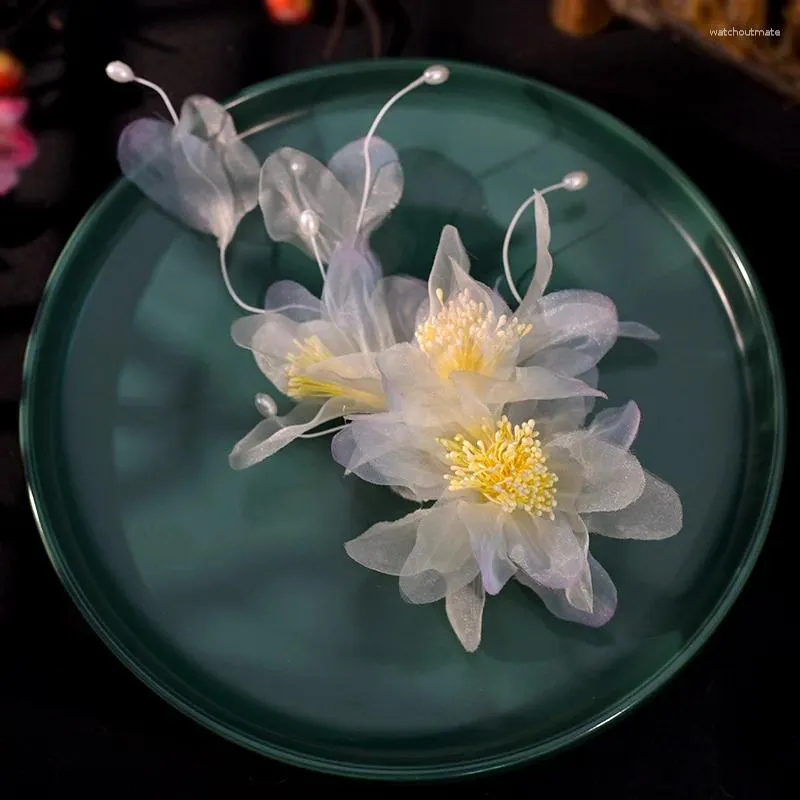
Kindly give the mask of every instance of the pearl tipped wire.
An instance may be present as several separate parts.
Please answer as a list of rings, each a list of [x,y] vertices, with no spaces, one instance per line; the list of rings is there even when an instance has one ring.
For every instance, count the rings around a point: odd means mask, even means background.
[[[158,85],[148,80],[138,77],[130,66],[124,62],[120,61],[112,61],[106,67],[106,74],[113,81],[119,83],[136,83],[149,88],[154,91],[160,96],[175,125],[179,124],[179,117],[171,101],[165,91]]]
[[[165,91],[155,83],[138,77],[129,65],[121,61],[112,61],[106,67],[106,74],[113,81],[119,83],[137,83],[152,89],[157,92],[163,101],[175,125],[179,125],[179,118],[174,107]],[[258,314],[263,313],[264,309],[249,305],[240,298],[234,289],[230,280],[226,257],[227,243],[220,242],[219,253],[220,268],[224,284],[230,296],[239,307],[250,313]],[[219,190],[208,178],[202,170],[198,169],[186,152],[186,161],[200,178],[206,181],[215,193],[219,195]]]
[[[274,418],[277,414],[278,407],[276,401],[270,395],[263,393],[258,393],[255,398],[255,404],[256,408],[261,415],[267,419]],[[306,439],[311,439],[323,437],[337,432],[348,426],[345,423],[334,427],[312,433],[306,433],[302,434],[297,438]]]
[[[536,191],[522,203],[513,216],[506,231],[502,252],[503,267],[506,281],[513,296],[518,303],[522,303],[523,299],[516,286],[511,275],[509,259],[509,248],[512,235],[522,215],[535,201],[537,195],[543,196],[553,191],[561,189],[569,191],[577,191],[583,189],[588,183],[589,177],[585,171],[575,171],[569,173],[558,183]]]
[[[363,154],[365,162],[365,176],[363,192],[356,225],[356,234],[360,231],[365,213],[372,180],[372,167],[369,149],[371,142],[380,123],[393,105],[404,96],[423,84],[434,85],[439,85],[447,81],[449,74],[448,68],[439,64],[427,67],[423,74],[392,96],[378,112],[364,140],[363,149]]]

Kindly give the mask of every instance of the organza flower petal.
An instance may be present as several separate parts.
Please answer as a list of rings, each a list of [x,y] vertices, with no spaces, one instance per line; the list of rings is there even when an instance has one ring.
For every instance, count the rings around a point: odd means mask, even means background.
[[[332,398],[319,407],[303,404],[299,404],[284,417],[273,417],[263,420],[246,436],[235,445],[229,456],[231,468],[239,470],[253,466],[274,454],[307,432],[327,422],[343,416],[343,402],[338,398]]]
[[[413,499],[419,502],[436,499],[441,495],[446,483],[443,478],[444,466],[435,454],[409,440],[408,431],[393,414],[372,414],[357,418],[335,436],[331,444],[332,455],[335,461],[365,481],[379,485],[403,487]]]
[[[633,321],[621,321],[619,324],[618,336],[621,338],[631,338],[646,341],[656,341],[661,339],[660,334],[641,323]]]
[[[587,431],[581,431],[571,434],[564,434],[556,437],[548,443],[546,450],[561,448],[566,450],[579,467],[582,485],[580,495],[577,499],[576,509],[580,514],[598,511],[616,511],[630,505],[641,495],[645,484],[644,471],[635,456],[623,449],[610,444],[592,435]]]
[[[240,219],[234,202],[232,188],[218,153],[199,137],[185,133],[177,136],[175,126],[158,120],[145,118],[132,122],[123,130],[118,143],[117,155],[122,172],[150,199],[193,229],[214,235],[223,244],[229,242]]]
[[[481,579],[486,593],[492,595],[498,594],[506,583],[517,572],[517,567],[510,559],[503,531],[504,518],[506,514],[498,505],[491,503],[480,503],[460,502],[458,506],[460,520],[468,532],[473,556],[480,570]]]
[[[242,217],[257,206],[260,162],[246,143],[239,138],[232,118],[224,107],[207,96],[195,95],[187,98],[182,105],[179,123],[176,128],[179,133],[193,134],[206,141],[218,154],[232,186],[237,216]]]
[[[442,231],[428,282],[428,304],[421,310],[426,316],[438,313],[442,306],[438,295],[441,291],[442,300],[446,303],[455,298],[458,294],[466,292],[469,298],[477,303],[483,303],[486,309],[494,312],[497,317],[511,315],[508,306],[498,293],[469,276],[470,262],[457,229],[450,225],[445,225]]]
[[[467,653],[476,651],[480,643],[482,628],[482,618],[485,601],[485,592],[481,579],[476,579],[459,589],[448,593],[445,597],[446,614],[453,630]]]
[[[642,493],[634,503],[619,511],[608,513],[594,513],[586,516],[585,521],[590,531],[612,538],[623,539],[638,539],[655,540],[668,538],[678,533],[683,526],[683,516],[682,505],[678,494],[671,486],[650,473],[645,473],[645,484]]]
[[[581,575],[581,580],[586,582],[592,594],[592,611],[580,610],[569,602],[566,589],[554,589],[543,586],[520,571],[516,576],[520,583],[534,591],[541,599],[548,610],[555,616],[566,621],[573,622],[596,628],[604,625],[613,617],[617,607],[617,590],[607,572],[590,554],[587,563],[587,571]]]
[[[284,147],[269,156],[262,166],[259,184],[259,201],[268,234],[275,241],[291,243],[308,254],[311,258],[315,258],[314,243],[324,263],[328,262],[338,246],[345,242],[352,245],[357,215],[357,209],[350,195],[328,168],[309,155],[290,147]],[[320,221],[319,232],[314,236],[301,229],[300,215],[307,210],[314,212]]]
[[[373,301],[378,308],[378,313],[386,314],[391,322],[395,337],[397,342],[409,342],[413,340],[417,324],[419,311],[426,301],[428,291],[426,283],[420,279],[406,276],[389,276],[380,280]]]
[[[515,380],[513,386],[515,396],[509,400],[552,400],[578,396],[605,397],[604,393],[578,379],[558,375],[545,368],[536,366],[517,368]]]
[[[331,257],[321,298],[325,317],[349,334],[362,351],[377,352],[395,344],[391,321],[380,306],[374,303],[374,297],[381,275],[379,266],[356,248],[345,244],[338,247]]]
[[[521,319],[525,318],[531,309],[536,307],[540,300],[551,277],[553,268],[553,261],[549,251],[551,235],[548,206],[541,193],[536,192],[534,202],[534,209],[536,236],[536,264],[530,284],[516,315]]]
[[[369,145],[371,184],[359,233],[365,237],[376,228],[399,203],[403,190],[403,171],[397,152],[389,143],[377,136],[373,136]],[[364,149],[365,137],[347,144],[334,154],[328,163],[328,167],[348,192],[357,208],[361,206],[366,178],[366,165]]]
[[[347,553],[353,560],[369,569],[382,573],[399,576],[414,547],[420,522],[429,513],[429,509],[420,509],[394,521],[376,523],[358,537],[345,543],[344,547]]]
[[[510,560],[532,579],[546,586],[564,588],[570,585],[579,575],[585,561],[584,547],[564,514],[556,514],[554,521],[544,517],[535,517],[522,512],[505,516],[504,529]]]
[[[520,363],[545,364],[552,358],[547,351],[551,348],[568,348],[587,357],[580,365],[581,373],[595,364],[611,349],[618,337],[618,321],[616,307],[611,299],[597,292],[578,290],[565,290],[544,295],[535,307],[515,312],[520,321],[532,323],[533,331],[521,342]]]
[[[460,502],[446,502],[440,501],[429,509],[429,513],[422,518],[418,527],[416,544],[402,570],[402,575],[409,576],[431,571],[446,575],[456,571],[472,557],[469,537],[461,522],[459,515]]]
[[[266,311],[280,313],[297,322],[303,322],[320,318],[322,311],[321,301],[303,286],[295,281],[287,280],[280,280],[270,285],[266,294],[264,307]]]
[[[618,408],[606,409],[597,414],[588,429],[594,437],[628,451],[637,436],[641,420],[641,412],[636,402],[630,401],[624,406]]]

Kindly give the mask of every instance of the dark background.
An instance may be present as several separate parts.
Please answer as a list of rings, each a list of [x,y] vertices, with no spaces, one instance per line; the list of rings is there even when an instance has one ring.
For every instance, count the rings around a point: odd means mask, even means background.
[[[257,0],[75,0],[63,5],[61,32],[37,22],[18,34],[13,44],[29,67],[30,123],[39,138],[42,153],[13,197],[0,201],[0,797],[9,799],[83,792],[90,796],[265,797],[299,796],[309,790],[395,794],[426,789],[361,784],[304,773],[247,753],[209,733],[166,705],[121,666],[84,622],[49,566],[27,503],[16,433],[22,354],[43,285],[66,238],[87,208],[119,176],[113,155],[117,135],[130,118],[161,110],[153,93],[113,85],[102,75],[105,62],[121,57],[178,100],[193,92],[224,98],[252,83],[320,63],[328,30],[322,22],[291,30],[273,26]],[[800,108],[664,33],[651,33],[620,22],[591,40],[572,40],[550,28],[544,3],[537,0],[395,0],[383,3],[386,54],[474,61],[532,76],[573,93],[617,115],[668,154],[711,199],[738,237],[767,293],[790,374],[794,356],[789,331],[797,259]],[[730,800],[796,797],[800,770],[797,675],[800,670],[794,549],[798,527],[788,528],[785,493],[762,556],[739,601],[705,648],[670,685],[628,717],[572,751],[510,774],[431,790],[484,798],[520,796]],[[370,43],[362,20],[353,18],[335,60],[367,57]]]

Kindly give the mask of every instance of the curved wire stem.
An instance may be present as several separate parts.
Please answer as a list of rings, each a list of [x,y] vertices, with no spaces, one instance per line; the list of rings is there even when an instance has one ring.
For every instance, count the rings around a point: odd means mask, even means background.
[[[518,303],[522,303],[523,299],[516,286],[511,274],[509,258],[509,248],[512,235],[521,217],[524,213],[535,201],[537,194],[542,196],[553,191],[564,188],[565,185],[563,181],[538,191],[536,191],[522,203],[515,213],[506,231],[502,251],[502,259],[505,278],[511,292],[514,298]]]
[[[420,76],[390,98],[380,110],[372,124],[364,140],[363,151],[365,162],[365,179],[363,192],[356,225],[356,233],[360,232],[372,183],[372,166],[369,151],[370,144],[380,123],[386,114],[395,103],[404,96],[425,82],[424,77]]]
[[[166,92],[157,84],[151,81],[136,76],[133,79],[134,82],[151,89],[159,95],[164,103],[175,125],[179,125],[179,117],[174,106]]]
[[[234,301],[238,305],[244,310],[250,313],[257,314],[262,314],[264,309],[249,305],[240,298],[234,289],[231,283],[228,271],[226,255],[227,244],[219,248],[220,258],[220,265],[222,277],[226,288],[230,296]]]

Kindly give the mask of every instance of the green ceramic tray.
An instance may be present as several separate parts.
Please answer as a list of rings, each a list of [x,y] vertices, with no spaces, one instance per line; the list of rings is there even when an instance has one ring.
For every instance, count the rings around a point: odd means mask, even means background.
[[[655,347],[621,343],[605,361],[600,385],[617,404],[634,397],[644,412],[637,452],[648,468],[678,488],[685,505],[685,529],[664,542],[597,541],[593,547],[619,587],[620,609],[606,629],[588,630],[550,618],[535,597],[513,586],[487,605],[481,651],[466,655],[449,629],[442,604],[412,608],[401,601],[395,579],[365,571],[347,559],[341,544],[377,520],[404,511],[404,503],[383,490],[343,476],[322,439],[303,442],[245,473],[228,469],[227,451],[257,420],[252,396],[265,388],[250,355],[231,342],[228,328],[238,314],[219,281],[214,244],[163,216],[130,185],[120,182],[88,214],[65,249],[47,287],[26,357],[21,434],[33,506],[49,556],[69,592],[96,631],[133,672],[176,707],[213,730],[260,753],[312,769],[372,778],[439,778],[490,771],[530,760],[577,742],[635,705],[666,682],[706,640],[740,591],[764,540],[778,490],[784,449],[784,390],[775,336],[755,279],[735,241],[708,202],[673,165],[629,129],[590,106],[537,83],[475,66],[454,64],[447,87],[421,88],[392,109],[380,131],[401,152],[406,174],[405,198],[374,241],[388,271],[427,273],[443,223],[458,224],[479,277],[492,283],[498,275],[504,228],[521,198],[579,168],[591,173],[589,189],[551,196],[556,288],[587,287],[612,295],[624,317],[658,329],[663,338]],[[282,77],[245,94],[234,115],[261,157],[287,143],[323,158],[364,132],[381,102],[422,71],[424,63],[394,61],[340,66]],[[232,251],[233,281],[252,304],[277,277],[295,276],[319,290],[316,266],[297,251],[268,242],[257,212],[246,218]],[[533,251],[533,231],[522,226],[513,243],[512,264],[524,264]],[[293,110],[300,114],[281,125],[257,130],[267,120]]]

